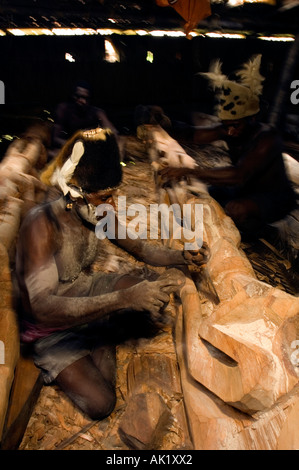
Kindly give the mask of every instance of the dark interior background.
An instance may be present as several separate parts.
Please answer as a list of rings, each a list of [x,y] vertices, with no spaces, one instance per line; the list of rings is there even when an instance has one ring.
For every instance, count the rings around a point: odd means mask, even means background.
[[[157,104],[163,107],[167,115],[173,120],[189,122],[193,111],[213,114],[214,98],[206,80],[198,74],[207,71],[212,58],[220,58],[223,62],[223,71],[228,74],[237,68],[253,54],[262,53],[262,73],[265,77],[261,117],[266,121],[268,114],[279,87],[281,75],[292,44],[291,42],[270,42],[251,37],[244,39],[214,39],[200,36],[192,39],[163,37],[114,35],[107,37],[120,52],[120,63],[109,63],[104,60],[104,37],[97,35],[93,36],[67,37],[31,36],[19,37],[8,35],[0,37],[0,79],[5,83],[5,105],[0,106],[0,135],[19,135],[34,118],[43,119],[53,115],[56,105],[69,97],[73,85],[79,78],[89,81],[93,89],[92,102],[105,110],[121,133],[134,133],[134,110],[137,105]],[[299,107],[294,105],[288,100],[287,113],[298,115]],[[71,63],[65,60],[65,52],[71,53],[76,61]],[[147,50],[154,54],[153,64],[146,61]],[[299,79],[298,65],[293,79]],[[5,143],[2,138],[2,148]]]

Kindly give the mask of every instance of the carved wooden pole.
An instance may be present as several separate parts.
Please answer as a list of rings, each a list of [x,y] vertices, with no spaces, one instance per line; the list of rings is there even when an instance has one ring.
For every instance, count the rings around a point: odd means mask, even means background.
[[[11,394],[11,389],[17,364],[20,357],[20,347],[18,323],[13,301],[13,291],[11,275],[11,264],[14,260],[14,248],[23,212],[29,201],[30,205],[35,204],[35,187],[40,185],[38,180],[30,175],[40,158],[43,148],[41,141],[37,139],[30,142],[26,139],[20,139],[11,144],[0,165],[0,261],[0,342],[4,353],[0,363],[0,442],[3,437],[5,419],[10,424],[16,417],[17,409],[11,406],[11,416],[7,418],[7,411]],[[23,388],[21,394],[21,401],[26,399]],[[21,380],[29,378],[29,373],[26,378],[21,376]],[[20,397],[18,397],[18,403],[20,403]]]
[[[292,449],[299,441],[298,428],[294,421],[293,409],[299,409],[299,375],[296,351],[299,334],[299,299],[257,280],[250,262],[240,248],[240,234],[230,218],[226,216],[219,204],[207,195],[189,199],[190,204],[203,203],[204,240],[210,248],[211,256],[207,264],[207,271],[218,296],[218,304],[196,287],[190,276],[181,291],[182,306],[178,314],[176,348],[179,360],[184,400],[195,449],[272,449],[281,448]],[[271,434],[265,438],[265,426],[271,430]],[[288,441],[286,429],[290,431],[291,436]],[[185,198],[188,201],[188,187]]]

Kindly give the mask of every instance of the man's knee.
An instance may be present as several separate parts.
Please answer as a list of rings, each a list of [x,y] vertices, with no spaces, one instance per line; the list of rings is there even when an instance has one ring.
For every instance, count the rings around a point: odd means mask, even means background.
[[[64,392],[74,403],[77,406],[92,419],[99,420],[109,416],[115,407],[116,399],[115,389],[113,385],[106,380],[93,363],[89,356],[80,359],[63,370],[56,378],[56,382]]]
[[[116,401],[116,395],[111,389],[111,393],[106,393],[105,396],[102,395],[97,398],[94,397],[92,400],[88,400],[83,409],[90,418],[94,420],[100,420],[105,418],[109,416],[113,411],[115,407]]]

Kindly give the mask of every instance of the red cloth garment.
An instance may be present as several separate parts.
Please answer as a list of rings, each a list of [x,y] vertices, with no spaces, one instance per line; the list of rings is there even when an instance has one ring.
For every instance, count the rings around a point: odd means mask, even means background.
[[[22,330],[20,334],[21,341],[24,343],[30,343],[35,341],[41,338],[48,336],[53,333],[59,331],[65,330],[67,328],[63,327],[57,328],[49,327],[44,327],[30,322],[23,319],[22,324]]]

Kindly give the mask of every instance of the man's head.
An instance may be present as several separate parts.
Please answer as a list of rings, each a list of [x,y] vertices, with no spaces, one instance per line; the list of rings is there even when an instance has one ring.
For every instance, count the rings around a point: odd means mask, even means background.
[[[84,194],[92,194],[101,191],[109,191],[120,184],[122,177],[122,168],[120,162],[120,154],[116,138],[112,131],[108,129],[98,128],[86,131],[79,131],[70,139],[66,143],[56,158],[55,166],[53,165],[52,175],[46,175],[50,180],[51,184],[58,185],[62,191],[64,195],[69,194],[73,199],[82,198]]]
[[[84,108],[89,104],[91,91],[90,86],[87,82],[83,81],[80,81],[75,84],[73,92],[73,99],[76,104],[79,108]]]
[[[215,61],[210,72],[201,74],[211,80],[213,87],[217,93],[218,97],[217,116],[223,121],[234,121],[243,119],[257,114],[260,110],[260,103],[259,96],[262,92],[262,83],[264,79],[259,71],[261,62],[261,55],[258,55],[247,62],[236,74],[241,79],[238,81],[229,80],[227,76],[222,74],[220,61]]]
[[[73,96],[76,104],[80,107],[84,107],[88,104],[90,99],[90,95],[89,90],[86,89],[81,87],[77,87],[75,90],[75,91]]]
[[[78,162],[69,182],[81,188],[85,192],[92,193],[109,188],[118,186],[122,177],[122,168],[120,164],[120,157],[118,145],[114,134],[108,130],[99,129],[93,136],[91,131],[87,131],[83,132],[83,138],[74,143],[74,147],[78,142],[82,142],[83,146],[83,152],[82,156]]]
[[[222,124],[227,136],[231,139],[236,139],[236,140],[243,137],[246,133],[248,129],[252,122],[254,122],[253,118],[246,118],[248,117],[234,120],[222,120]]]
[[[92,225],[97,225],[98,221],[106,215],[108,211],[115,210],[114,194],[117,188],[109,188],[106,190],[101,190],[91,193],[83,192],[84,199],[77,198],[76,203],[76,210],[80,217]],[[99,205],[103,209],[100,216],[98,215],[96,210]]]
[[[96,207],[101,204],[109,204],[114,206],[113,199],[113,194],[120,183],[122,178],[122,168],[120,162],[120,155],[116,137],[110,129],[97,128],[85,131],[78,131],[65,145],[57,157],[55,164],[47,173],[47,178],[52,185],[58,185],[66,198],[67,208],[75,204],[77,211],[82,218],[88,222],[95,225],[98,220],[96,216]]]

